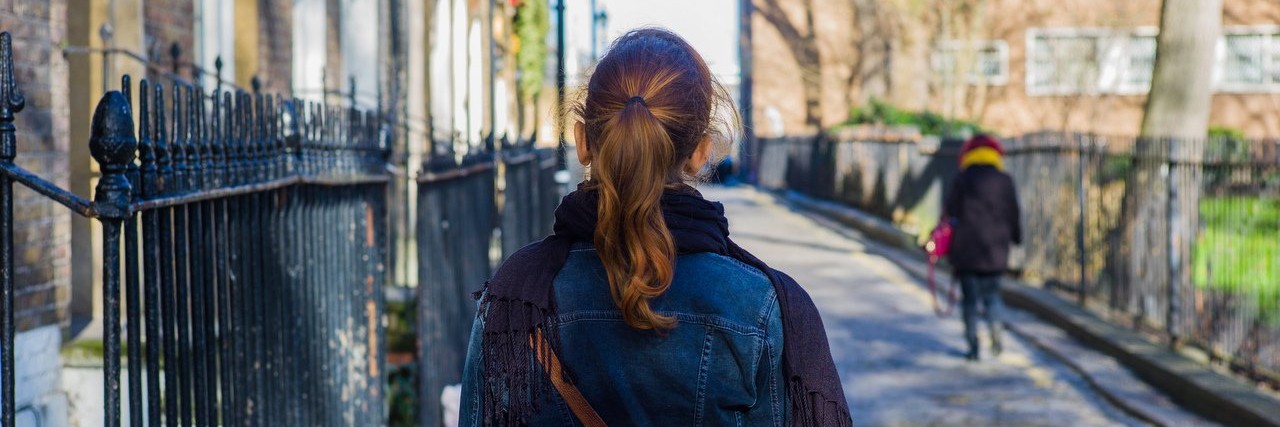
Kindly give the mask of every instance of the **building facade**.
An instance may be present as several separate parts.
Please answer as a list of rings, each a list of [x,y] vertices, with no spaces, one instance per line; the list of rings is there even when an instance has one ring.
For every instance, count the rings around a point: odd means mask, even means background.
[[[1116,2],[1098,0],[897,1],[753,0],[754,109],[757,132],[764,136],[812,132],[815,127],[830,127],[848,119],[849,111],[875,97],[907,110],[936,112],[950,118],[974,121],[1002,135],[1015,135],[1044,130],[1065,130],[1112,135],[1135,135],[1139,129],[1154,62],[1161,1],[1155,0]],[[1253,138],[1280,137],[1280,116],[1270,113],[1280,106],[1280,3],[1266,0],[1224,0],[1222,32],[1218,39],[1210,125],[1238,130]]]
[[[14,295],[16,329],[15,350],[17,419],[20,425],[54,425],[65,420],[66,399],[59,393],[58,354],[63,329],[67,324],[70,294],[70,214],[62,206],[25,188],[16,188],[14,204],[14,257],[19,266],[13,273],[15,284]],[[15,77],[24,82],[21,89],[26,96],[26,109],[16,117],[18,155],[14,163],[42,175],[61,186],[69,181],[67,154],[69,150],[68,92],[66,84],[69,69],[55,42],[63,39],[68,30],[66,18],[67,4],[62,0],[0,2],[0,26],[12,34]]]

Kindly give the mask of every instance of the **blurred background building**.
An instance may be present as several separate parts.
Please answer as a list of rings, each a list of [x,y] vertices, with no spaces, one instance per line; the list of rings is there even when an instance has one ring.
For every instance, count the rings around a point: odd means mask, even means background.
[[[1005,136],[1045,130],[1067,130],[1119,136],[1138,134],[1152,73],[1162,1],[1046,0],[875,1],[871,0],[756,0],[751,23],[757,132],[767,136],[808,133],[848,121],[851,110],[875,100],[909,111],[932,111],[949,118],[974,122]],[[1267,0],[1224,0],[1213,82],[1211,125],[1238,130],[1250,138],[1280,136],[1280,117],[1273,113],[1280,105],[1280,3]]]

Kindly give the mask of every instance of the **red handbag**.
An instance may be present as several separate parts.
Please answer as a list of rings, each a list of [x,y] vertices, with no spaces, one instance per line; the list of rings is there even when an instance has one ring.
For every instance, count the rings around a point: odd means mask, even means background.
[[[939,302],[939,290],[936,284],[935,276],[936,264],[943,257],[949,254],[953,232],[951,225],[951,218],[944,215],[937,226],[933,229],[923,248],[928,256],[928,274],[927,279],[935,314],[939,317],[948,317],[953,310],[958,298],[958,290],[953,280],[948,289],[943,290],[945,302]]]

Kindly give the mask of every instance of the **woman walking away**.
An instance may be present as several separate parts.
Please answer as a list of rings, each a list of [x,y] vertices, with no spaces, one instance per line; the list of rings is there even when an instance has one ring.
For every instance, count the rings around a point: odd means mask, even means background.
[[[990,332],[992,353],[998,356],[1002,350],[1002,298],[1000,292],[1000,280],[1008,268],[1008,255],[1011,243],[1022,244],[1019,207],[1013,180],[1003,172],[1003,148],[996,138],[979,134],[966,142],[961,149],[961,171],[955,179],[945,203],[945,210],[952,222],[954,232],[950,252],[950,261],[961,283],[963,320],[969,349],[966,358],[976,360],[980,357],[977,330],[978,305],[980,301],[985,309],[985,318]]]
[[[575,129],[579,160],[590,169],[589,178],[563,200],[555,213],[554,235],[515,252],[485,285],[470,343],[463,380],[462,425],[708,426],[731,425],[770,426],[851,426],[846,402],[818,312],[808,295],[793,280],[741,249],[730,238],[722,204],[706,200],[689,184],[710,160],[713,144],[729,130],[718,117],[732,116],[732,104],[701,58],[686,41],[663,29],[640,29],[620,37],[600,61],[588,83],[584,101],[574,109],[580,120]]]

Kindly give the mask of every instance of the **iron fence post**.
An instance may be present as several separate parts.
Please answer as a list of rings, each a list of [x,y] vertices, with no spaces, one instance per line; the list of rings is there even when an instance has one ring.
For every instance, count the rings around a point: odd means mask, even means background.
[[[1181,333],[1178,323],[1178,313],[1181,309],[1181,288],[1183,280],[1183,271],[1182,246],[1188,236],[1184,235],[1185,230],[1181,227],[1182,215],[1180,204],[1181,195],[1178,186],[1179,151],[1189,147],[1183,147],[1188,141],[1171,137],[1168,141],[1168,156],[1165,163],[1168,172],[1165,176],[1167,193],[1166,202],[1166,209],[1168,280],[1168,303],[1166,309],[1166,330],[1171,348],[1179,346]]]
[[[1087,302],[1087,291],[1088,285],[1086,257],[1086,224],[1088,180],[1086,175],[1087,171],[1088,151],[1089,144],[1086,136],[1077,136],[1078,181],[1077,204],[1078,213],[1077,236],[1076,240],[1079,276],[1077,294],[1077,304],[1083,307]]]
[[[0,282],[4,282],[0,294],[0,308],[4,312],[0,319],[4,323],[0,327],[2,354],[0,358],[0,379],[3,383],[3,402],[0,408],[0,424],[6,427],[15,426],[15,365],[14,350],[16,329],[14,309],[13,199],[13,181],[6,175],[0,175],[0,212],[3,216],[3,223],[0,227]],[[16,87],[11,48],[11,35],[4,31],[0,36],[0,163],[11,164],[16,156],[16,128],[14,124],[14,114],[21,111],[25,105],[25,99]]]
[[[104,425],[117,427],[120,423],[120,340],[119,295],[120,291],[121,233],[122,222],[129,216],[132,190],[127,175],[127,165],[133,162],[137,143],[133,131],[133,121],[128,100],[118,91],[110,91],[100,101],[93,117],[90,145],[91,156],[101,165],[103,174],[95,190],[94,204],[103,227],[104,368],[104,389],[105,396]]]

